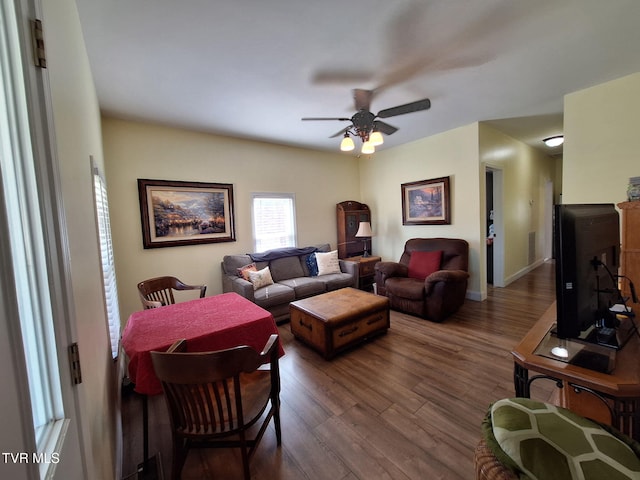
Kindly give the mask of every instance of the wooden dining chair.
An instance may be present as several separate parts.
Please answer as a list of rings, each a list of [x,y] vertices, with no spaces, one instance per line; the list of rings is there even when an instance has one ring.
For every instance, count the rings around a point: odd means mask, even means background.
[[[175,277],[171,276],[162,276],[153,278],[140,282],[137,286],[144,309],[154,308],[175,303],[173,291],[194,290],[200,290],[200,298],[205,297],[206,285],[187,285]]]
[[[244,479],[250,479],[249,462],[273,417],[278,447],[281,443],[280,413],[279,338],[277,334],[272,334],[260,353],[247,346],[241,346],[214,352],[186,352],[186,340],[178,340],[165,352],[152,351],[151,355],[155,372],[162,384],[171,424],[173,451],[171,478],[175,480],[179,479],[189,448],[241,448]],[[254,425],[260,425],[257,433],[248,434],[247,430]]]

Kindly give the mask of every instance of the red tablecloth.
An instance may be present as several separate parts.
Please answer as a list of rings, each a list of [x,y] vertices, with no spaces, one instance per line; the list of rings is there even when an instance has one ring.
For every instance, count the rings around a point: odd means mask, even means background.
[[[187,338],[187,351],[214,351],[241,345],[247,345],[259,351],[263,348],[270,335],[278,332],[272,314],[234,292],[217,295],[133,313],[129,318],[122,335],[122,345],[129,359],[129,377],[135,385],[135,390],[140,394],[154,395],[162,392],[161,385],[154,372],[150,354],[153,350],[164,351],[178,339]],[[280,355],[285,353],[280,345]]]

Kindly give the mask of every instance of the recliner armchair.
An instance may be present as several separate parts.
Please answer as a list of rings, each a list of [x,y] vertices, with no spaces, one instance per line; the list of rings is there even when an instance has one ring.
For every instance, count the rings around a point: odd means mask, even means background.
[[[469,275],[468,268],[469,247],[468,242],[462,239],[436,238],[415,238],[407,241],[399,262],[378,262],[375,267],[375,278],[378,294],[389,297],[391,308],[436,322],[440,322],[458,310],[465,300]]]

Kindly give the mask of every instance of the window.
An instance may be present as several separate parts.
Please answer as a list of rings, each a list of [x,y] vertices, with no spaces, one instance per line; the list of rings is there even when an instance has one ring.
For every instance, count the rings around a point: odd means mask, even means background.
[[[31,405],[35,446],[39,454],[51,454],[66,431],[68,423],[65,417],[54,329],[54,300],[52,294],[52,271],[50,259],[47,255],[52,241],[47,222],[48,205],[40,196],[45,188],[39,183],[34,152],[31,140],[31,129],[16,17],[12,2],[3,2],[0,9],[0,208],[4,208],[1,227],[8,238],[6,256],[10,259],[5,263],[10,266],[4,273],[3,281],[12,282],[14,289],[6,292],[17,311],[10,318],[16,318],[15,335],[22,340],[16,348],[23,356]],[[43,463],[39,468],[42,477],[49,467]]]
[[[254,251],[261,252],[275,248],[296,246],[295,205],[293,194],[281,194],[253,193],[252,198],[252,213],[254,244]]]
[[[118,354],[118,350],[120,333],[120,321],[114,258],[112,239],[111,235],[109,211],[107,197],[106,182],[95,165],[92,165],[94,182],[94,190],[96,214],[99,232],[102,275],[106,310],[111,343],[112,357],[116,358]]]

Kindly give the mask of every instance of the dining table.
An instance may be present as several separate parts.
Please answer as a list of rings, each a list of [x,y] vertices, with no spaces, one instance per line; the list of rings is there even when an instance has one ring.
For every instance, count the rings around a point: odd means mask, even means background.
[[[135,312],[131,314],[122,333],[121,345],[128,358],[128,374],[136,392],[143,396],[143,444],[145,462],[148,457],[148,415],[147,396],[162,394],[162,385],[155,374],[151,357],[151,351],[165,351],[177,340],[186,339],[187,352],[208,352],[246,345],[260,352],[272,334],[278,334],[278,329],[271,313],[236,293],[230,292]],[[280,356],[284,355],[284,349],[280,343]]]

